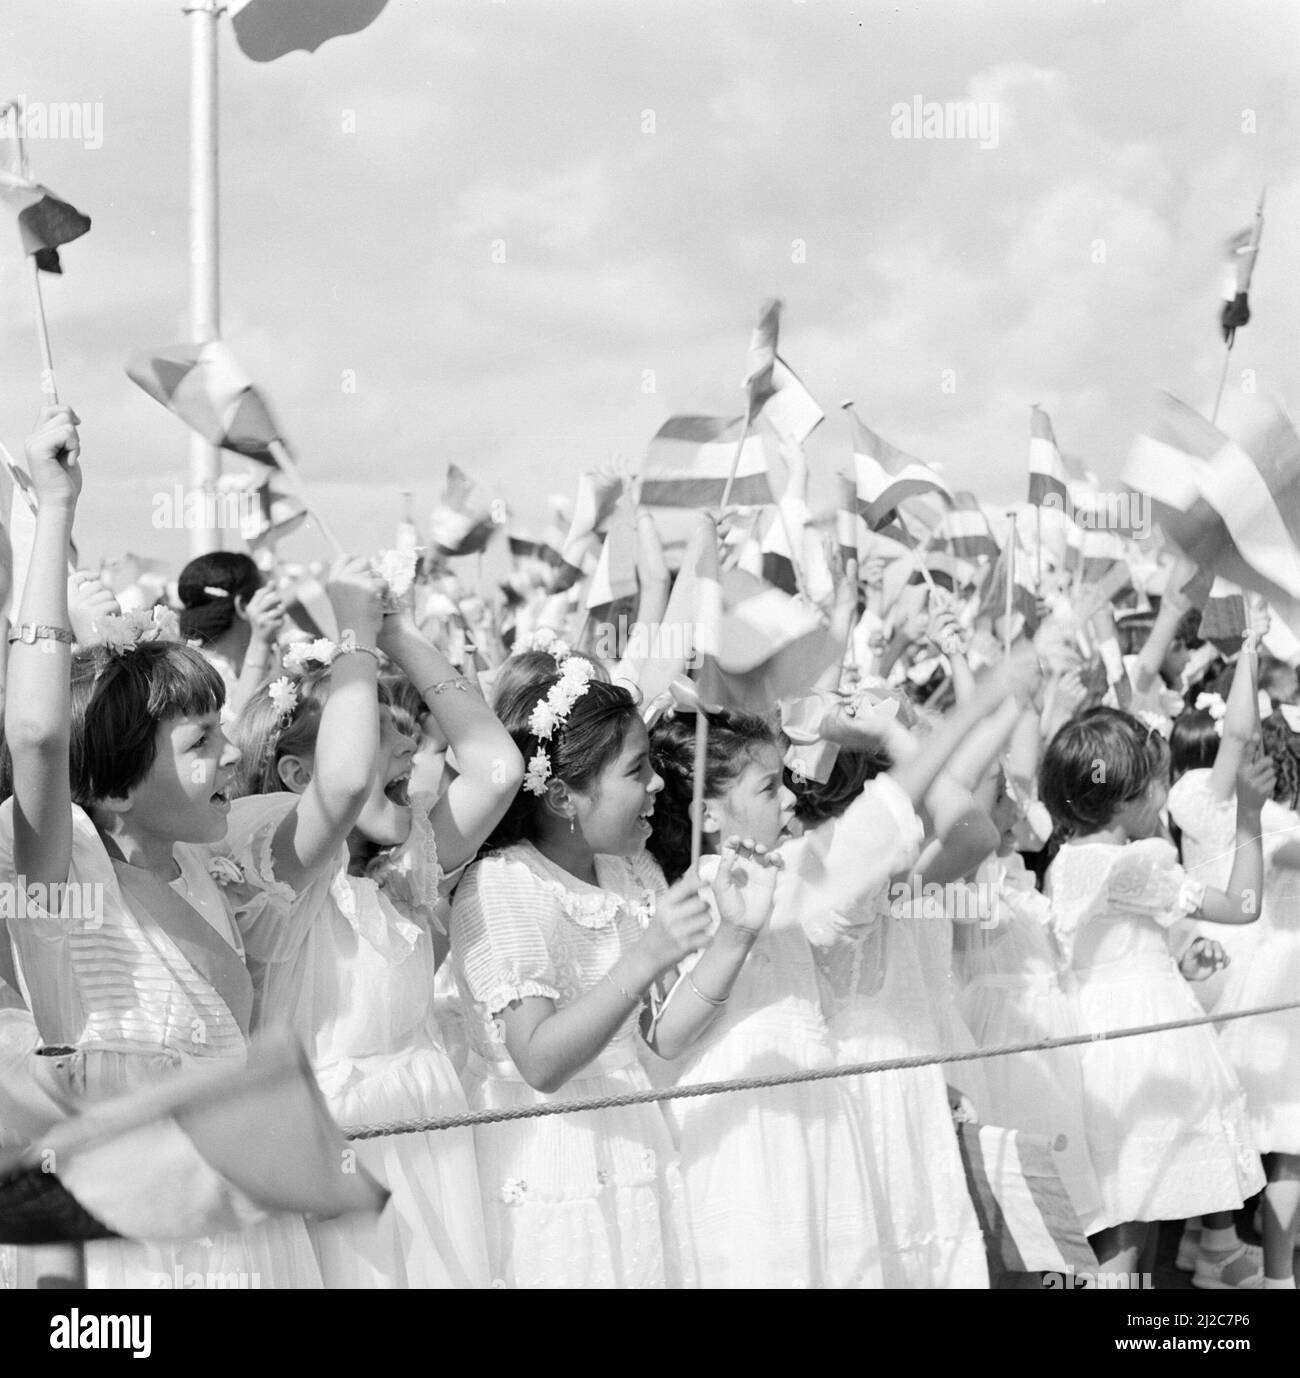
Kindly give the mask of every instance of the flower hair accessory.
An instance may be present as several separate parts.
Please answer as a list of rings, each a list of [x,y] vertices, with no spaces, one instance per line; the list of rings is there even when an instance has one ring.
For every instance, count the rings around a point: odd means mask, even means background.
[[[148,612],[136,611],[119,614],[107,614],[96,622],[96,628],[102,637],[104,646],[115,655],[128,654],[144,643],[158,641],[181,641],[177,616],[169,609],[160,605]]]
[[[283,655],[284,668],[299,677],[316,669],[328,667],[338,655],[339,647],[327,637],[321,637],[308,642],[298,643],[290,647]]]
[[[539,652],[550,654],[559,665],[571,655],[571,649],[567,642],[558,637],[553,629],[546,627],[538,627],[520,644],[516,644],[514,653],[531,652]]]
[[[1216,733],[1222,738],[1223,732],[1223,722],[1226,712],[1226,705],[1222,695],[1208,692],[1199,694],[1195,701],[1194,710],[1208,712],[1214,722]]]
[[[550,741],[557,730],[565,725],[575,703],[588,691],[593,674],[593,665],[583,657],[571,657],[566,659],[557,682],[548,693],[545,699],[536,705],[529,720],[529,731],[542,744],[530,760],[522,787],[533,795],[542,795],[553,772],[546,743]]]
[[[280,676],[268,686],[268,697],[277,710],[277,714],[282,724],[287,724],[291,719],[299,703],[299,696],[297,688],[291,679],[286,676]]]
[[[386,583],[387,589],[383,599],[384,612],[393,612],[398,609],[400,601],[413,586],[422,549],[406,550],[389,549],[381,551],[371,563],[372,572]]]

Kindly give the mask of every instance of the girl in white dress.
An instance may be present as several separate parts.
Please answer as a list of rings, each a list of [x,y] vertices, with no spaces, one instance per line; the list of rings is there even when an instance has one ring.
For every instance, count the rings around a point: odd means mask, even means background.
[[[799,787],[806,842],[818,854],[847,844],[872,863],[867,869],[860,859],[849,872],[863,887],[846,904],[815,871],[798,899],[799,918],[816,943],[821,996],[839,1064],[939,1053],[952,1048],[951,1031],[940,1031],[935,998],[918,949],[918,926],[935,922],[912,884],[924,840],[921,821],[913,813],[909,835],[879,827],[865,842],[850,824],[854,810],[879,804],[884,791],[905,801],[908,812],[924,806],[941,843],[929,853],[932,874],[946,878],[970,869],[994,840],[969,811],[969,794],[938,778],[958,746],[1003,700],[1028,689],[1037,675],[1036,658],[1026,652],[1001,665],[925,738],[915,739],[897,721],[859,702],[839,706],[822,724],[822,737],[842,748],[828,784]],[[943,1066],[868,1074],[847,1087],[875,1196],[884,1285],[893,1288],[985,1288],[989,1281],[984,1242],[966,1184],[951,1115],[960,1094],[946,1085]]]
[[[1271,765],[1250,759],[1239,773],[1235,858],[1226,890],[1209,889],[1184,873],[1169,842],[1155,835],[1166,794],[1164,744],[1127,713],[1093,708],[1064,725],[1048,745],[1040,772],[1040,794],[1057,827],[1069,834],[1047,874],[1053,931],[1080,985],[1080,1018],[1090,1032],[1195,1018],[1201,1012],[1170,952],[1166,931],[1177,919],[1193,915],[1225,924],[1254,922],[1263,874],[1258,811],[1273,782]],[[1214,1033],[1204,1026],[1087,1045],[1083,1054],[1084,1107],[1089,1150],[1102,1193],[1101,1225],[1092,1242],[1103,1269],[1134,1272],[1150,1222],[1235,1209],[1263,1184],[1239,1083],[1224,1059]]]
[[[770,920],[729,990],[713,980],[706,959],[685,962],[651,1040],[661,1055],[675,1058],[664,1079],[685,1085],[833,1067],[836,1053],[822,1011],[814,953],[803,924],[819,918],[808,891],[818,889],[827,911],[849,911],[860,892],[874,890],[911,843],[916,820],[906,796],[886,779],[860,797],[837,831],[784,842],[795,798],[782,783],[782,756],[771,727],[752,715],[727,711],[709,714],[703,830],[706,852],[716,853],[721,838],[737,834],[778,852],[782,862]],[[876,1287],[885,1286],[870,1163],[857,1139],[850,1084],[836,1079],[670,1102],[668,1109],[678,1139],[699,1285],[709,1288]],[[695,715],[668,716],[652,730],[652,761],[666,783],[655,809],[650,847],[671,881],[686,872],[690,858],[690,806],[693,792]],[[710,1026],[684,1056],[666,1026],[674,1010],[689,1003],[711,1018]],[[719,858],[706,854],[700,869],[707,876]]]
[[[318,666],[302,677],[283,678],[256,692],[238,728],[243,796],[234,802],[225,853],[240,869],[231,889],[257,990],[256,1022],[287,1022],[303,1040],[333,1114],[345,1127],[462,1113],[467,1103],[433,1013],[437,911],[448,873],[461,869],[505,810],[523,772],[519,752],[485,703],[419,633],[407,608],[383,615],[381,582],[354,560],[328,588],[343,635],[339,646],[317,645],[291,663]],[[324,1278],[328,1287],[484,1287],[489,1281],[472,1136],[467,1130],[390,1135],[357,1143],[360,1160],[393,1194],[379,1223],[345,1220],[312,1227]],[[455,752],[460,773],[439,799],[408,793],[414,738],[397,731],[390,709],[377,699],[377,646],[406,674]]]
[[[543,1104],[554,1097],[586,1101],[650,1087],[640,1060],[638,1022],[650,987],[690,952],[709,943],[711,979],[733,979],[767,913],[741,901],[733,853],[713,883],[714,898],[726,917],[725,932],[708,942],[712,914],[693,871],[669,889],[645,845],[661,780],[651,765],[646,731],[627,690],[592,679],[590,662],[571,656],[555,674],[508,692],[497,709],[530,760],[523,791],[456,892],[452,916],[452,958],[468,1013],[470,1097],[477,1107],[494,1109]],[[650,1104],[484,1125],[476,1133],[493,1277],[511,1287],[658,1287],[695,1284],[676,1149],[661,1107]],[[669,1035],[687,1041],[707,1016],[681,1006],[668,1021]],[[761,892],[763,876],[740,874]]]
[[[8,671],[4,734],[12,759],[13,796],[0,809],[0,874],[46,896],[9,923],[18,981],[46,1046],[61,1049],[68,1084],[92,1100],[137,1087],[182,1067],[244,1058],[254,995],[236,929],[201,848],[224,837],[237,752],[225,738],[219,719],[224,693],[220,677],[194,649],[164,640],[142,619],[103,624],[110,644],[71,657],[65,557],[81,479],[75,417],[66,406],[46,409],[26,449],[39,504],[33,550]],[[208,1285],[319,1287],[320,1277],[303,1220],[288,1217],[180,1246],[101,1241],[86,1247],[87,1282],[91,1287],[173,1287],[196,1276]]]
[[[1177,779],[1169,794],[1170,815],[1181,831],[1185,862],[1201,858],[1205,879],[1217,879],[1232,855],[1235,812],[1234,779],[1223,780],[1224,769],[1240,758],[1247,742],[1261,738],[1275,768],[1276,786],[1261,811],[1264,876],[1262,913],[1251,946],[1233,948],[1212,1008],[1225,1012],[1291,1001],[1300,987],[1300,736],[1290,727],[1293,719],[1300,728],[1300,714],[1290,705],[1272,706],[1263,725],[1258,720],[1251,665],[1240,662],[1221,720],[1223,736],[1210,768],[1190,770]],[[1244,1086],[1252,1131],[1263,1157],[1267,1179],[1262,1216],[1264,1288],[1294,1288],[1294,1254],[1300,1179],[1300,1010],[1231,1021],[1220,1026],[1220,1046]],[[1198,1278],[1207,1271],[1197,1257]]]

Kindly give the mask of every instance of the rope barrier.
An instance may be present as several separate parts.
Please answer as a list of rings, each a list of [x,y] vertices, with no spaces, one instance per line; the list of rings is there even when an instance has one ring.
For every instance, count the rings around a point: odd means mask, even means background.
[[[463,1113],[456,1115],[344,1128],[345,1138],[355,1141],[412,1133],[433,1132],[509,1121],[769,1088],[784,1085],[979,1060],[1020,1053],[1045,1051],[1226,1022],[1249,1017],[1300,1010],[1300,1000],[1290,1002],[1151,1025],[1066,1036],[977,1050],[913,1056],[721,1082],[703,1083],[637,1091],[607,1097],[545,1103]]]

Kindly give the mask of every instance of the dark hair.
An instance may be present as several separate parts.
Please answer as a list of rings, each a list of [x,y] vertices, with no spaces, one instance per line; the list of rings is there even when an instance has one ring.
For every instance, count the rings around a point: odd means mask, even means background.
[[[248,599],[264,585],[263,577],[256,564],[248,555],[236,552],[216,551],[195,558],[186,565],[179,576],[177,590],[182,607],[179,617],[181,633],[187,640],[197,640],[206,646],[229,630],[236,617],[235,598]],[[224,590],[221,594],[210,594],[209,589]]]
[[[538,649],[511,654],[500,666],[493,688],[491,707],[499,713],[499,707],[507,698],[536,683],[542,677],[553,677],[559,674],[560,664],[551,653]],[[610,679],[608,669],[597,658],[583,654],[581,658],[590,662],[594,672],[593,678],[608,683]]]
[[[628,689],[594,678],[588,682],[585,692],[575,701],[564,723],[557,726],[548,742],[531,734],[530,721],[533,711],[560,681],[561,676],[551,673],[510,689],[496,700],[493,707],[528,764],[539,751],[544,751],[551,765],[551,776],[578,790],[586,790],[622,750],[628,730],[638,719],[637,701]],[[535,837],[542,797],[520,789],[507,811],[480,850],[480,854]]]
[[[1206,710],[1187,709],[1174,722],[1169,740],[1170,756],[1170,783],[1174,782],[1188,771],[1212,767],[1216,758],[1221,740],[1213,716]]]
[[[1168,762],[1167,749],[1161,739],[1136,718],[1120,710],[1100,707],[1087,710],[1062,726],[1048,744],[1039,772],[1039,794],[1061,836],[1092,832],[1107,826],[1121,807],[1142,795],[1154,775],[1163,774]]]
[[[71,673],[70,785],[73,802],[85,808],[100,800],[123,797],[146,778],[157,758],[157,728],[169,719],[218,712],[225,702],[225,686],[218,672],[196,649],[171,641],[143,642],[127,653],[112,653],[102,646],[80,651],[73,655]]]
[[[646,846],[671,883],[681,876],[690,864],[691,821],[690,810],[693,796],[696,717],[692,714],[671,714],[660,721],[651,732],[650,762],[664,782],[651,817],[652,834]],[[724,794],[751,762],[758,747],[777,744],[774,729],[757,715],[731,710],[709,713],[704,788],[706,798],[717,798]]]
[[[802,777],[787,769],[785,773],[786,782],[796,797],[796,816],[807,825],[815,825],[842,814],[861,793],[866,783],[891,768],[893,762],[886,751],[878,749],[869,751],[839,751],[825,784]]]
[[[1275,801],[1294,810],[1300,807],[1300,735],[1293,733],[1282,714],[1276,710],[1261,724],[1263,745],[1273,761],[1276,775],[1273,797]]]

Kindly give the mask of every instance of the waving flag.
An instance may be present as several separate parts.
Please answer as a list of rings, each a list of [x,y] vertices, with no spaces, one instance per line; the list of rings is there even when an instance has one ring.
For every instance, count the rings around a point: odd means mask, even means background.
[[[949,544],[952,554],[962,560],[997,559],[998,545],[987,517],[975,495],[968,491],[959,491],[953,494],[953,507],[944,514],[939,533]]]
[[[1231,348],[1237,329],[1247,324],[1250,319],[1248,292],[1262,237],[1264,197],[1262,193],[1253,225],[1239,232],[1230,239],[1226,246],[1228,269],[1223,291],[1225,302],[1220,315],[1220,327],[1225,340]]]
[[[606,529],[624,490],[624,481],[622,475],[590,471],[581,475],[569,529],[560,551],[561,561],[550,587],[551,594],[563,592],[573,587],[585,572],[588,560],[598,557],[599,537]]]
[[[625,495],[619,500],[611,517],[587,594],[586,607],[590,611],[636,595],[639,587],[637,575],[637,527],[635,510]]]
[[[825,418],[821,408],[795,373],[778,355],[772,370],[773,391],[762,406],[761,415],[771,426],[776,435],[786,444],[802,446],[810,435]]]
[[[330,39],[359,32],[372,24],[385,7],[387,0],[227,0],[237,44],[245,55],[258,62],[270,62],[293,51],[314,52]]]
[[[1253,409],[1237,437],[1232,439],[1169,394],[1163,394],[1155,421],[1135,441],[1124,476],[1128,485],[1151,498],[1154,520],[1189,559],[1240,586],[1262,593],[1294,632],[1300,628],[1300,440],[1290,420],[1272,404]]]
[[[692,416],[671,417],[652,438],[642,470],[641,501],[645,506],[711,508],[720,505],[737,447],[745,428],[745,417],[723,418]],[[738,506],[770,504],[774,501],[762,437],[753,433],[745,439],[729,501]]]
[[[1031,431],[1029,461],[1029,482],[1028,501],[1037,506],[1053,506],[1065,511],[1068,506],[1068,474],[1058,447],[1050,419],[1045,411],[1035,405],[1031,409]]]
[[[493,517],[487,509],[470,505],[470,497],[475,483],[453,462],[448,467],[443,497],[431,512],[429,524],[430,537],[437,550],[444,556],[457,557],[480,553],[486,548],[495,529]]]
[[[275,471],[268,471],[264,481],[255,488],[257,504],[256,510],[249,512],[241,521],[241,536],[253,552],[268,546],[298,530],[308,518],[309,513],[299,494],[286,489]]]
[[[154,399],[165,406],[211,444],[268,465],[278,464],[272,447],[284,439],[260,392],[223,342],[213,341],[203,344],[181,344],[133,357],[126,366],[127,375]]]
[[[768,298],[761,304],[758,320],[753,333],[747,359],[745,377],[743,383],[748,395],[748,417],[752,422],[776,390],[773,376],[779,330],[781,303],[778,298]]]
[[[16,214],[23,251],[33,257],[41,271],[56,274],[62,273],[58,247],[84,235],[91,227],[91,219],[26,175],[16,128],[18,107],[0,105],[0,131],[11,120],[15,127],[6,138],[2,133],[4,149],[0,162],[0,199]]]
[[[922,461],[895,448],[864,425],[852,409],[852,403],[844,403],[850,426],[856,478],[858,509],[871,530],[882,531],[896,523],[898,506],[906,498],[935,492],[950,501],[952,493],[937,473]]]

